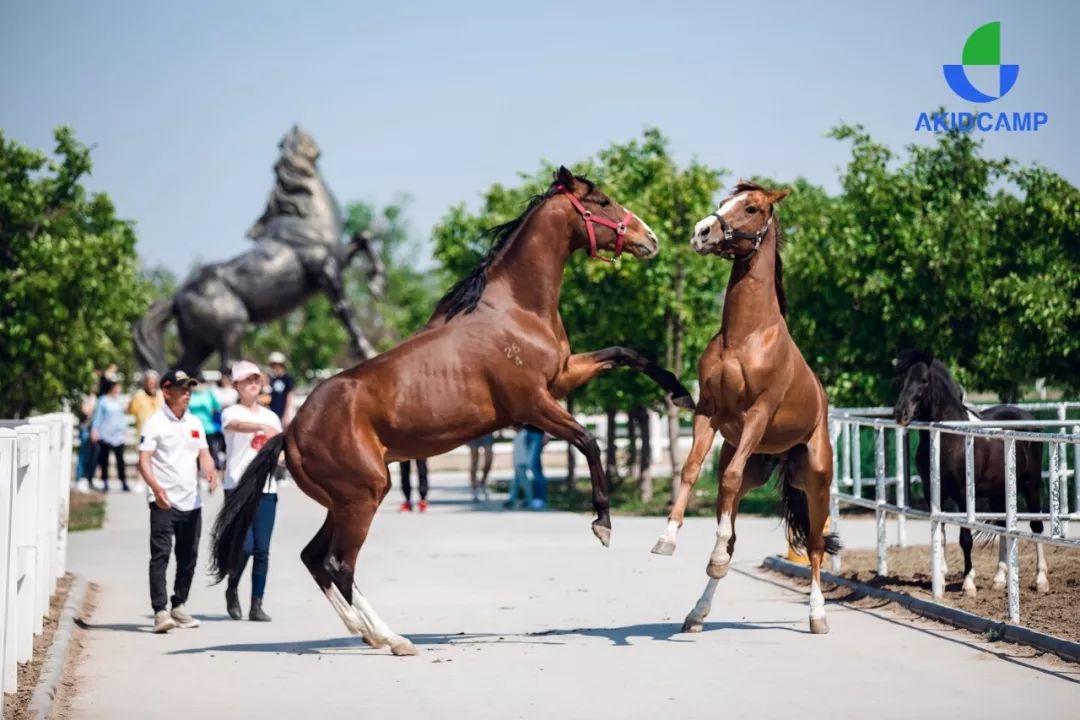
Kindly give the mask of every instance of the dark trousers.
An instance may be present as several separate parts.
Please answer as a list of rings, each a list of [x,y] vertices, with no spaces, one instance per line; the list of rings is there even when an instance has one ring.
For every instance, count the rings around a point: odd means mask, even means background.
[[[268,572],[270,543],[276,516],[278,497],[277,493],[262,493],[253,525],[248,531],[244,542],[242,563],[239,568],[229,579],[229,588],[235,590],[239,583],[249,557],[253,557],[252,570],[252,599],[263,599]],[[226,490],[226,498],[234,491]]]
[[[224,468],[225,464],[226,445],[223,433],[218,432],[208,434],[207,439],[208,447],[216,469],[220,471]]]
[[[421,500],[426,500],[428,492],[428,469],[426,459],[415,460],[417,466],[419,479],[419,492]],[[410,478],[410,461],[400,462],[401,480],[401,488],[406,501],[411,503],[412,489]]]
[[[186,603],[196,566],[199,540],[201,530],[201,508],[185,512],[174,508],[164,511],[151,502],[150,507],[150,547],[149,580],[152,607],[155,613],[168,607],[166,571],[175,536],[176,578],[171,603],[173,607]]]
[[[98,440],[98,461],[100,469],[102,484],[104,489],[108,489],[108,475],[109,457],[110,451],[115,457],[117,466],[117,475],[123,487],[127,489],[126,476],[126,469],[123,455],[124,445],[112,445],[102,440]]]

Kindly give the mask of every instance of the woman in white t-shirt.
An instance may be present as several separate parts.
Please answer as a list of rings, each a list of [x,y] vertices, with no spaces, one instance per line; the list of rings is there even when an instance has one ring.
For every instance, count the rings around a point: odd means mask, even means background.
[[[221,418],[226,448],[226,456],[223,488],[227,496],[236,487],[244,471],[267,440],[282,431],[280,419],[274,412],[258,403],[262,383],[260,369],[253,362],[241,361],[233,366],[231,375],[234,387],[238,394],[238,402],[224,409]],[[234,621],[243,618],[238,596],[238,585],[249,556],[253,556],[252,573],[252,591],[249,621],[271,621],[270,617],[263,611],[262,604],[268,570],[270,541],[276,516],[277,494],[276,481],[272,474],[266,481],[254,522],[245,539],[243,562],[235,574],[230,576],[226,593],[227,612]]]

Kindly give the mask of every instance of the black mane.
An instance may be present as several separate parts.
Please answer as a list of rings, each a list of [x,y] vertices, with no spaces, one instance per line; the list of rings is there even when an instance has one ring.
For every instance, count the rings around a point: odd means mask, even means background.
[[[934,357],[932,353],[925,351],[913,349],[899,351],[896,361],[896,371],[898,380],[903,380],[912,367],[921,363],[928,365],[930,372],[936,381],[930,385],[934,392],[944,392],[953,403],[960,406],[964,406],[963,397],[963,389],[953,378],[944,363]]]
[[[459,313],[468,314],[476,309],[486,287],[487,271],[493,261],[508,244],[533,210],[557,192],[558,183],[554,183],[543,193],[532,197],[525,209],[519,216],[505,223],[489,228],[483,235],[491,240],[490,248],[481,261],[469,274],[456,282],[439,301],[436,306],[435,315],[444,313],[447,322]],[[577,177],[579,181],[587,183],[590,193],[595,185],[584,177]]]

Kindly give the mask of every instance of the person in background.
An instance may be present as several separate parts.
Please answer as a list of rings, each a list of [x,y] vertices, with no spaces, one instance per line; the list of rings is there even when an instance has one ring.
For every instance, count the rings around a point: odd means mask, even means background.
[[[109,453],[113,453],[117,464],[117,475],[125,492],[130,490],[126,478],[126,468],[123,454],[125,437],[127,431],[125,405],[120,397],[121,389],[120,383],[116,381],[107,381],[103,386],[106,392],[97,399],[90,425],[90,441],[96,445],[103,492],[108,492]]]
[[[230,376],[223,374],[212,388],[212,390],[217,398],[220,406],[223,409],[230,407],[238,402],[238,393],[234,386]]]
[[[188,411],[202,423],[211,456],[214,461],[216,469],[221,470],[224,465],[225,443],[220,424],[220,417],[221,407],[211,387],[200,377],[191,394]]]
[[[96,445],[91,439],[91,422],[98,397],[94,394],[96,383],[82,398],[77,414],[79,422],[79,449],[76,466],[76,487],[79,492],[87,492],[91,487],[91,482],[96,464]]]
[[[542,454],[546,439],[545,433],[532,425],[526,425],[525,429],[527,437],[528,457],[528,465],[533,477],[533,498],[530,502],[531,509],[544,509],[547,499],[547,480],[542,467]]]
[[[236,487],[244,471],[267,440],[283,431],[280,419],[275,413],[257,403],[262,383],[261,371],[253,362],[241,361],[233,366],[231,376],[240,400],[222,411],[222,423],[226,446],[226,461],[223,487],[227,497]],[[251,602],[248,620],[266,622],[272,619],[262,608],[268,571],[270,542],[275,520],[278,497],[276,480],[272,473],[263,488],[252,527],[248,530],[243,547],[244,557],[239,569],[229,577],[225,595],[228,615],[234,620],[242,619],[242,610],[238,596],[238,586],[249,557],[253,557]]]
[[[111,363],[106,369],[98,373],[98,388],[97,395],[100,397],[107,393],[111,383],[115,383],[119,381],[119,368],[115,363]]]
[[[522,507],[527,508],[531,505],[533,498],[533,486],[528,477],[529,461],[529,451],[527,431],[523,427],[518,427],[513,442],[512,457],[514,468],[514,473],[509,490],[509,497],[503,506],[511,510],[515,505],[519,489],[523,496]]]
[[[155,370],[147,370],[143,376],[141,385],[132,395],[127,407],[126,412],[134,417],[135,437],[141,437],[143,425],[147,419],[164,405],[164,398],[159,388],[160,375]]]
[[[269,354],[271,396],[270,409],[274,411],[282,421],[283,427],[287,427],[294,413],[294,379],[286,371],[286,357],[283,353],[276,351]]]
[[[490,433],[470,441],[467,444],[470,454],[470,462],[469,479],[473,497],[473,502],[479,502],[482,494],[484,501],[489,499],[487,481],[492,467],[494,435]],[[483,451],[484,457],[481,476],[478,481],[477,475],[481,450]]]
[[[198,382],[181,370],[174,369],[160,379],[166,405],[146,421],[140,441],[138,469],[147,486],[150,520],[149,588],[154,618],[153,633],[164,633],[176,627],[195,628],[200,624],[185,608],[196,566],[201,525],[201,498],[198,485],[198,472],[202,472],[212,493],[216,489],[218,480],[201,422],[188,411],[192,388]],[[167,608],[168,602],[166,573],[175,538],[176,568],[171,613]]]
[[[429,487],[428,482],[428,467],[426,458],[419,458],[415,460],[419,479],[419,492],[420,500],[418,506],[419,512],[424,513],[428,510],[427,496]],[[399,509],[403,512],[411,512],[413,508],[412,501],[412,488],[410,478],[410,461],[404,461],[399,464],[401,479],[401,487],[405,498]]]

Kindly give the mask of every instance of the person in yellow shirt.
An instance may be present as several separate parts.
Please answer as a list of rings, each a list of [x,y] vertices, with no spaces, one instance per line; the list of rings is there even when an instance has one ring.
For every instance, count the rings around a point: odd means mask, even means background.
[[[132,395],[126,412],[134,417],[136,436],[141,438],[143,425],[148,418],[163,407],[164,401],[163,395],[159,388],[159,374],[153,370],[147,370],[144,376],[142,386]]]

